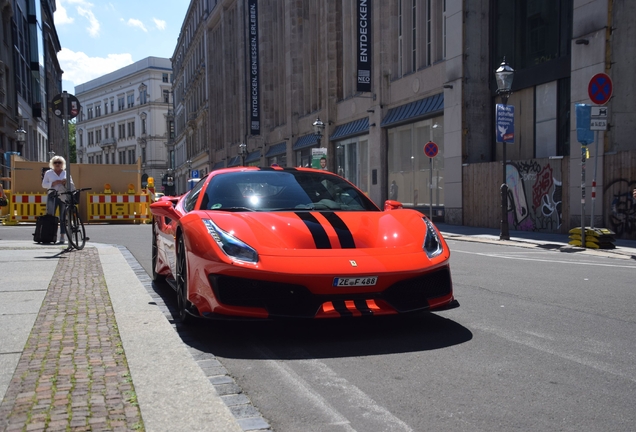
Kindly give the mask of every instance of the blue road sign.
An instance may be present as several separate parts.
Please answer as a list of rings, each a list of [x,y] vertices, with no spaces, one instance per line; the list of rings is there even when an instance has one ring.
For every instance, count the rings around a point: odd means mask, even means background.
[[[584,146],[591,144],[594,140],[594,132],[590,129],[591,111],[591,105],[577,103],[575,106],[576,122],[577,137],[577,141]]]
[[[199,178],[199,170],[191,170],[191,178]]]
[[[514,142],[514,106],[501,104],[496,104],[496,142],[503,142],[507,143]]]

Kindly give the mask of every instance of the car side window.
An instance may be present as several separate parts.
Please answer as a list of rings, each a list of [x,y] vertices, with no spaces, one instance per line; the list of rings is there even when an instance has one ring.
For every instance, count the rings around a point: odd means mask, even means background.
[[[184,209],[188,212],[192,211],[194,208],[205,181],[200,180],[192,189],[186,198],[184,205]]]

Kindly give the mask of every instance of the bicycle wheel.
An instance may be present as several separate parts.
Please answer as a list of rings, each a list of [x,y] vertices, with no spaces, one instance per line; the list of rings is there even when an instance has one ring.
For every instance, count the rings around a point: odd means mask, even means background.
[[[66,228],[68,240],[70,245],[75,249],[80,250],[84,248],[86,240],[85,235],[85,229],[83,224],[79,216],[78,209],[74,206],[70,206],[67,210],[66,217]]]

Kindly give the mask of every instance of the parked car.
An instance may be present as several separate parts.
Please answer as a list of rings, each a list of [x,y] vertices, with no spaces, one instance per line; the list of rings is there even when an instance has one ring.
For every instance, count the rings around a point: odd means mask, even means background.
[[[153,215],[152,244],[153,280],[167,282],[176,290],[180,318],[186,322],[191,316],[210,318],[334,318],[387,315],[448,309],[460,305],[454,298],[449,264],[450,252],[447,244],[431,220],[418,211],[403,208],[398,201],[387,201],[382,210],[353,184],[333,173],[309,168],[273,168],[239,167],[213,171],[181,197],[164,197],[150,206]]]

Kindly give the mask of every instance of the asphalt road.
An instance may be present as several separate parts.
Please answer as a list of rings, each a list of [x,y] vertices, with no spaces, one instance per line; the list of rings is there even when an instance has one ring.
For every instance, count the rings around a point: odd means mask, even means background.
[[[636,263],[631,260],[450,240],[453,282],[461,308],[404,319],[386,319],[369,321],[287,322],[268,323],[204,322],[191,329],[186,343],[215,354],[250,399],[276,431],[511,431],[629,431],[636,425],[636,360]],[[86,228],[91,241],[125,245],[148,272],[150,269],[150,225],[90,225]],[[156,287],[169,306],[175,304],[171,289]],[[11,227],[11,236],[33,232],[28,226]],[[6,227],[0,227],[0,239],[8,237]]]

